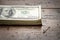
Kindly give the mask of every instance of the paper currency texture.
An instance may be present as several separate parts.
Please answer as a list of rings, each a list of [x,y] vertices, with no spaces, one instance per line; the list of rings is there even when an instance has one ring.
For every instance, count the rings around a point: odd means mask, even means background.
[[[11,21],[9,20],[17,21],[15,20],[20,21],[33,21],[40,20],[41,22],[41,6],[39,5],[33,5],[35,6],[31,5],[27,6],[29,5],[0,5],[0,20],[4,20],[7,21],[5,20]]]

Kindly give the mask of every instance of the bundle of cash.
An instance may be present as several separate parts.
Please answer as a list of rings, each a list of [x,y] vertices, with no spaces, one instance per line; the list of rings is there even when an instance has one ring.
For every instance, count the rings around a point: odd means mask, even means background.
[[[41,6],[39,5],[0,5],[0,24],[4,24],[2,23],[6,24],[25,24],[23,25],[28,24],[36,24],[34,25],[39,24],[41,24]],[[19,22],[18,23],[18,21],[19,21]],[[6,22],[7,23],[5,23],[5,22]],[[14,23],[14,22],[15,22],[16,23]]]

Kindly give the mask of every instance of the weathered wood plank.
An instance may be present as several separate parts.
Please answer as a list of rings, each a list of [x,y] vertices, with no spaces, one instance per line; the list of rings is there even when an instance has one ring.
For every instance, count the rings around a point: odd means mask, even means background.
[[[42,9],[42,19],[48,19],[57,20],[58,19],[59,21],[60,17],[60,9]]]
[[[37,5],[41,4],[42,6],[42,8],[60,8],[60,0],[0,0],[0,4],[11,4],[9,5],[14,4],[15,4],[26,5],[24,4],[29,5]]]

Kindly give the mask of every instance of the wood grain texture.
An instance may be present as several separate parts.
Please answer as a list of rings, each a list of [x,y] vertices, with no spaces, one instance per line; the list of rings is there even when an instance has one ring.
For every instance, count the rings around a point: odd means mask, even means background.
[[[60,20],[60,9],[42,9],[42,19],[47,19],[58,20],[56,19]]]
[[[0,0],[0,4],[2,5],[2,4],[6,5],[4,4],[10,4],[10,5],[14,4],[19,5],[17,4],[22,5],[41,5],[43,9],[44,8],[60,8],[60,0]]]
[[[0,4],[19,4],[23,5],[21,4],[26,5],[24,4],[29,5],[35,4],[33,5],[37,4],[35,5],[40,4],[42,5],[42,22],[43,26],[42,27],[40,26],[0,26],[0,40],[60,40],[60,8],[59,10],[60,6],[60,0],[25,0],[21,1],[23,0],[13,1],[8,1],[0,0]],[[47,31],[47,29],[48,29],[48,30]]]

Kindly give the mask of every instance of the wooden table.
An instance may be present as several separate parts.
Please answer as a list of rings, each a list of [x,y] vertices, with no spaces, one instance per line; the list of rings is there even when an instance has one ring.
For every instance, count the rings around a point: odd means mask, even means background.
[[[0,40],[60,40],[60,0],[33,0],[35,1],[31,0],[30,1],[28,0],[22,0],[24,1],[20,0],[17,1],[15,0],[16,1],[12,0],[14,1],[10,0],[3,1],[5,0],[0,0],[0,4],[24,4],[28,5],[31,4],[29,5],[34,4],[32,5],[37,4],[41,4],[42,6],[42,22],[43,26],[0,26]]]

